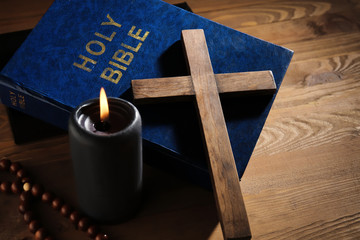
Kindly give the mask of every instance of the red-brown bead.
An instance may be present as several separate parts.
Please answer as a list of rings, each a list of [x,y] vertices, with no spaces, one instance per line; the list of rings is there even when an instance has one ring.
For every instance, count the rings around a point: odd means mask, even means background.
[[[16,172],[16,176],[18,179],[22,179],[27,177],[27,174],[25,170],[24,169],[20,169]]]
[[[3,181],[5,182],[1,182],[0,187],[0,191],[4,193],[10,193],[11,189],[11,183],[7,181]]]
[[[34,221],[34,213],[31,211],[26,211],[23,216],[25,222],[29,224],[33,219]]]
[[[31,192],[34,197],[38,197],[42,196],[43,192],[44,191],[42,186],[38,184],[34,184],[31,188]]]
[[[22,184],[20,182],[16,181],[14,182],[12,182],[11,185],[11,192],[15,194],[18,194],[22,192]]]
[[[56,197],[52,200],[52,205],[51,203],[52,208],[56,210],[60,210],[63,204],[63,202],[60,198]]]
[[[7,158],[5,157],[1,159],[0,162],[0,170],[4,171],[8,171],[11,164],[10,160]]]
[[[70,214],[69,218],[72,223],[77,227],[78,225],[78,223],[81,217],[80,213],[76,211],[74,211]]]
[[[88,218],[83,217],[83,218],[80,219],[78,223],[78,229],[82,231],[87,231],[88,228],[90,224],[90,222]]]
[[[28,202],[30,202],[32,197],[31,193],[28,191],[23,191],[20,195],[19,197],[21,201]]]
[[[22,214],[23,214],[30,209],[30,206],[29,202],[27,202],[21,201],[18,207],[19,212]]]
[[[27,183],[25,182],[32,183],[31,179],[28,177],[23,177],[21,180],[22,183]]]
[[[72,210],[70,206],[68,204],[64,204],[61,208],[60,211],[61,215],[65,217],[69,217],[69,214],[70,216]]]
[[[88,236],[91,238],[95,238],[96,236],[99,232],[99,230],[97,226],[93,225],[92,225],[88,227],[87,232]]]
[[[96,235],[95,240],[108,240],[108,235],[101,233],[100,233]]]
[[[54,195],[50,192],[44,192],[42,195],[42,201],[46,203],[51,203],[53,201],[54,197]]]
[[[10,172],[10,173],[14,174],[18,173],[16,172],[18,171],[23,167],[19,164],[21,163],[16,162],[15,163],[11,163],[9,168]]]
[[[36,220],[32,220],[29,224],[29,231],[34,234],[40,227],[40,225],[38,221]]]
[[[38,240],[44,240],[47,235],[46,230],[43,228],[39,228],[35,233],[35,239]]]

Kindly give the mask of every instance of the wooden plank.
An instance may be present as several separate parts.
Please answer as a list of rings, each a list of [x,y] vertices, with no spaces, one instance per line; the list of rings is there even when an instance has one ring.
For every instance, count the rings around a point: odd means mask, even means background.
[[[332,13],[336,10],[330,13],[326,12],[325,14],[317,16],[305,16],[307,17],[291,20],[287,20],[269,24],[262,24],[251,26],[238,27],[237,30],[270,42],[281,45],[287,43],[310,40],[340,33],[351,33],[359,31],[359,27],[356,23],[360,21],[360,12],[356,13],[353,9],[347,9],[344,11]],[[236,23],[229,22],[230,26],[235,26]]]
[[[358,53],[353,53],[326,58],[310,59],[292,64],[289,69],[289,74],[285,80],[286,84],[282,87],[256,147],[253,157],[244,177],[243,183],[252,183],[252,187],[241,189],[251,196],[251,200],[247,201],[247,210],[262,216],[262,219],[255,220],[253,232],[262,231],[258,239],[306,239],[310,237],[318,239],[356,239],[360,238],[359,225],[360,214],[359,189],[359,160],[360,112],[358,108],[360,86],[359,69],[360,58]],[[285,217],[289,221],[286,225],[279,219]],[[296,166],[296,171],[290,171],[283,170]],[[273,202],[279,202],[278,208],[273,206]]]
[[[343,81],[353,77],[359,77],[360,75],[359,60],[360,62],[360,52],[355,52],[349,53],[343,52],[339,52],[338,55],[333,56],[329,57],[322,57],[298,62],[291,64],[288,69],[288,73],[285,77],[283,86],[287,87],[293,85],[298,88],[296,89],[310,87],[314,86],[319,85],[326,88],[331,85],[325,83],[341,82],[342,87],[348,86]],[[277,102],[287,101],[287,98],[279,98]],[[289,89],[285,88],[287,92],[289,92],[294,89]],[[284,94],[282,90],[281,94]]]
[[[279,92],[242,180],[242,189],[246,202],[247,211],[252,213],[248,216],[252,226],[253,239],[276,239],[280,240],[291,239],[360,239],[360,203],[358,199],[360,195],[360,114],[359,107],[360,76],[359,72],[360,54],[355,52],[347,54],[339,50],[337,56],[308,59],[291,64],[283,84]]]
[[[359,159],[360,151],[358,147],[360,143],[359,138],[347,140],[336,143],[313,147],[308,144],[306,149],[292,150],[271,155],[265,155],[251,159],[252,163],[248,167],[242,181],[243,185],[243,193],[247,196],[246,201],[247,210],[253,214],[249,216],[255,239],[265,240],[270,239],[284,240],[289,239],[324,239],[328,240],[347,239],[359,239],[360,235],[359,227],[360,213],[359,189],[360,181],[359,175],[360,163]],[[296,165],[296,170],[285,170],[294,168]],[[349,148],[343,148],[344,143]]]
[[[203,30],[183,30],[182,35],[183,41],[186,54],[194,88],[199,116],[200,116],[204,140],[205,140],[213,187],[216,203],[224,237],[226,239],[247,239],[251,238],[251,234],[244,203],[242,196],[231,146],[229,139],[214,75],[212,68],[210,59]]]
[[[302,41],[298,43],[294,42],[295,43],[284,44],[283,46],[295,51],[292,61],[292,63],[301,61],[305,61],[311,58],[313,59],[318,58],[326,57],[330,57],[346,53],[359,52],[360,46],[360,35],[358,31],[353,33],[343,34],[335,34],[321,38],[316,39],[307,41]],[[336,41],[333,40],[336,39]]]
[[[325,146],[329,144],[338,143],[345,140],[350,141],[355,137],[359,131],[360,121],[360,113],[358,109],[358,104],[360,88],[360,53],[353,53],[355,54],[344,55],[328,58],[316,59],[292,64],[289,68],[288,80],[279,92],[278,97],[260,137],[253,155],[254,156],[267,156],[281,152],[304,149],[304,146],[318,147]],[[299,116],[299,112],[304,113]]]
[[[295,1],[283,0],[281,1],[258,1],[257,4],[251,4],[250,6],[248,1],[240,2],[233,1],[230,7],[222,8],[222,2],[217,0],[217,6],[215,5],[209,10],[204,12],[200,11],[196,11],[197,13],[206,18],[208,18],[227,26],[241,30],[243,27],[265,25],[273,23],[306,18],[314,16],[321,16],[327,13],[330,14],[341,11],[355,9],[356,3],[343,4],[343,3],[335,0],[325,1]]]
[[[155,101],[160,99],[163,100],[171,100],[175,97],[183,98],[184,97],[194,96],[195,94],[192,83],[191,76],[184,76],[180,77],[176,77],[153,79],[139,79],[131,81],[134,98],[137,102]],[[235,93],[238,95],[247,94],[250,90],[253,94],[257,92],[260,94],[273,94],[276,90],[276,85],[271,71],[260,71],[256,72],[233,73],[223,74],[216,74],[215,78],[219,94],[220,93]]]
[[[254,0],[250,1],[234,0],[224,0],[220,1],[216,0],[189,0],[185,1],[187,2],[193,11],[201,14],[204,13],[215,11],[220,11],[228,9],[237,8],[246,8],[250,7],[254,5],[260,5],[271,2],[277,2],[280,0]],[[167,0],[165,1],[172,4],[176,3],[185,2],[181,0]]]
[[[25,30],[34,28],[54,0],[39,0],[35,1],[11,0],[1,0],[0,7],[0,16],[2,16],[0,19],[0,34],[17,31]]]
[[[356,2],[351,2],[344,4],[335,0],[323,2],[306,1],[296,2],[284,1],[264,2],[253,5],[243,7],[235,4],[231,8],[221,9],[220,2],[218,8],[199,14],[205,17],[240,31],[257,37],[276,44],[281,44],[298,41],[312,39],[335,33],[342,33],[359,32],[358,22],[360,21],[360,9],[356,7]]]

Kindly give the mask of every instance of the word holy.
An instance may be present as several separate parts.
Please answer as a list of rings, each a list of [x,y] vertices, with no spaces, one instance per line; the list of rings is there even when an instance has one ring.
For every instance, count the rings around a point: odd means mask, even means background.
[[[133,60],[134,54],[138,52],[149,33],[147,30],[141,37],[140,35],[143,29],[138,29],[136,32],[136,26],[132,26],[130,30],[127,35],[139,41],[136,47],[131,46],[121,42],[122,49],[117,50],[113,55],[112,59],[107,63],[112,66],[106,67],[102,72],[100,76],[102,78],[117,84],[126,70]],[[97,38],[94,40],[89,41],[86,45],[86,51],[94,57],[102,55],[106,51],[106,47],[104,43],[111,42],[114,38],[117,32],[113,31],[111,35],[107,36],[97,32],[93,33]],[[79,62],[74,62],[73,66],[77,67],[90,73],[97,63],[98,62],[89,57],[81,54],[78,56],[81,60],[79,64]],[[112,26],[117,28],[121,28],[121,24],[114,21],[108,13],[107,16],[108,22],[102,22],[101,25],[104,26]]]

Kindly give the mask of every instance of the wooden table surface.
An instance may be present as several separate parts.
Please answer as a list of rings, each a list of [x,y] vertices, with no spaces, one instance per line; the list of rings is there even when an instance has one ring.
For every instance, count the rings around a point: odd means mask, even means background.
[[[269,0],[222,0],[188,0],[188,4],[197,14],[257,37],[294,50],[294,56],[241,183],[245,203],[254,239],[360,239],[360,32],[360,0],[339,1],[333,0],[303,1]],[[212,193],[159,170],[145,166],[144,173],[145,194],[143,207],[136,217],[127,222],[111,226],[101,226],[115,239],[222,239]],[[0,109],[0,157],[8,156],[11,160],[21,162],[36,180],[62,197],[68,202],[76,206],[76,201],[67,134],[23,145],[15,145],[5,109],[1,104]],[[1,0],[0,5],[0,33],[33,28],[53,0],[30,1],[20,0]],[[33,235],[28,230],[17,209],[19,201],[16,196],[0,194],[0,239],[32,239]],[[71,223],[46,206],[37,206],[43,222],[58,239],[88,239],[84,233],[75,230]],[[181,1],[169,0],[170,4]]]

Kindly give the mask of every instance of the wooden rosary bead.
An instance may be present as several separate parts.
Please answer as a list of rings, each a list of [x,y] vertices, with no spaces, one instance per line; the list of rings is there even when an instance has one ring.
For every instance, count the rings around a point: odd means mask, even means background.
[[[41,197],[41,200],[46,203],[51,203],[52,208],[56,210],[60,210],[61,215],[65,217],[69,217],[70,221],[80,230],[86,232],[89,237],[96,240],[108,240],[108,236],[103,233],[99,233],[99,228],[94,225],[90,225],[90,221],[87,217],[82,217],[80,213],[76,211],[71,212],[72,208],[68,204],[64,204],[62,200],[49,192],[44,192],[43,187],[37,183],[33,185],[25,170],[22,167],[20,163],[12,163],[7,157],[0,159],[0,170],[7,171],[15,175],[19,180],[11,183],[7,181],[0,182],[0,192],[19,194],[20,202],[18,209],[21,214],[23,214],[24,221],[28,224],[29,231],[34,234],[36,240],[54,240],[50,235],[49,237],[45,229],[41,227],[39,221],[35,220],[34,212],[30,210],[31,201],[33,197]]]
[[[88,227],[87,232],[88,236],[91,238],[95,238],[96,236],[99,232],[99,230],[97,226],[93,225],[92,225]]]
[[[29,224],[29,231],[34,234],[40,227],[40,225],[38,221],[36,220],[32,220]]]
[[[88,218],[83,217],[83,218],[80,219],[78,225],[78,229],[82,231],[87,231],[90,224],[90,222]]]
[[[23,167],[19,164],[21,163],[16,162],[15,163],[11,163],[10,168],[9,166],[10,173],[14,174],[18,173],[16,172],[18,171]]]
[[[4,193],[10,193],[11,189],[11,183],[7,181],[3,181],[5,182],[1,182],[0,187],[0,191]]]
[[[24,182],[23,185],[23,189],[25,192],[29,192],[30,194],[31,190],[32,187],[30,182]]]
[[[78,223],[81,217],[80,213],[76,211],[74,211],[70,214],[69,218],[72,223],[77,227],[78,225]]]
[[[51,203],[53,201],[54,197],[54,195],[50,192],[44,192],[42,195],[42,201],[46,203]]]
[[[11,187],[11,192],[15,194],[18,194],[22,192],[22,184],[21,186],[20,182],[16,181],[14,182],[12,182]]]
[[[11,164],[10,160],[5,157],[1,159],[0,162],[0,170],[4,171],[8,171]]]
[[[109,239],[107,235],[102,233],[100,233],[96,235],[95,240],[108,240]]]
[[[20,169],[16,172],[16,176],[18,179],[22,179],[27,177],[27,174],[25,170],[24,169]]]
[[[26,211],[23,216],[25,222],[28,224],[33,220],[34,220],[34,213],[31,211]]]
[[[60,211],[61,215],[65,217],[69,217],[70,214],[72,210],[70,206],[68,204],[64,204],[61,208]]]
[[[23,214],[30,209],[30,205],[29,202],[22,201],[22,203],[21,201],[18,207],[19,212],[22,214]]]
[[[32,197],[31,193],[28,191],[23,191],[20,195],[19,197],[21,201],[28,202],[30,202]]]
[[[38,240],[44,240],[47,235],[46,230],[43,228],[39,228],[35,233],[35,239]]]
[[[41,197],[43,193],[43,189],[41,185],[37,184],[34,184],[31,188],[31,192],[34,197]]]
[[[31,183],[32,182],[30,178],[26,176],[25,178],[24,176],[21,180],[22,183],[27,183],[25,182]]]
[[[51,203],[52,208],[56,210],[60,210],[63,204],[63,202],[60,198],[56,197],[52,200],[52,205]]]

